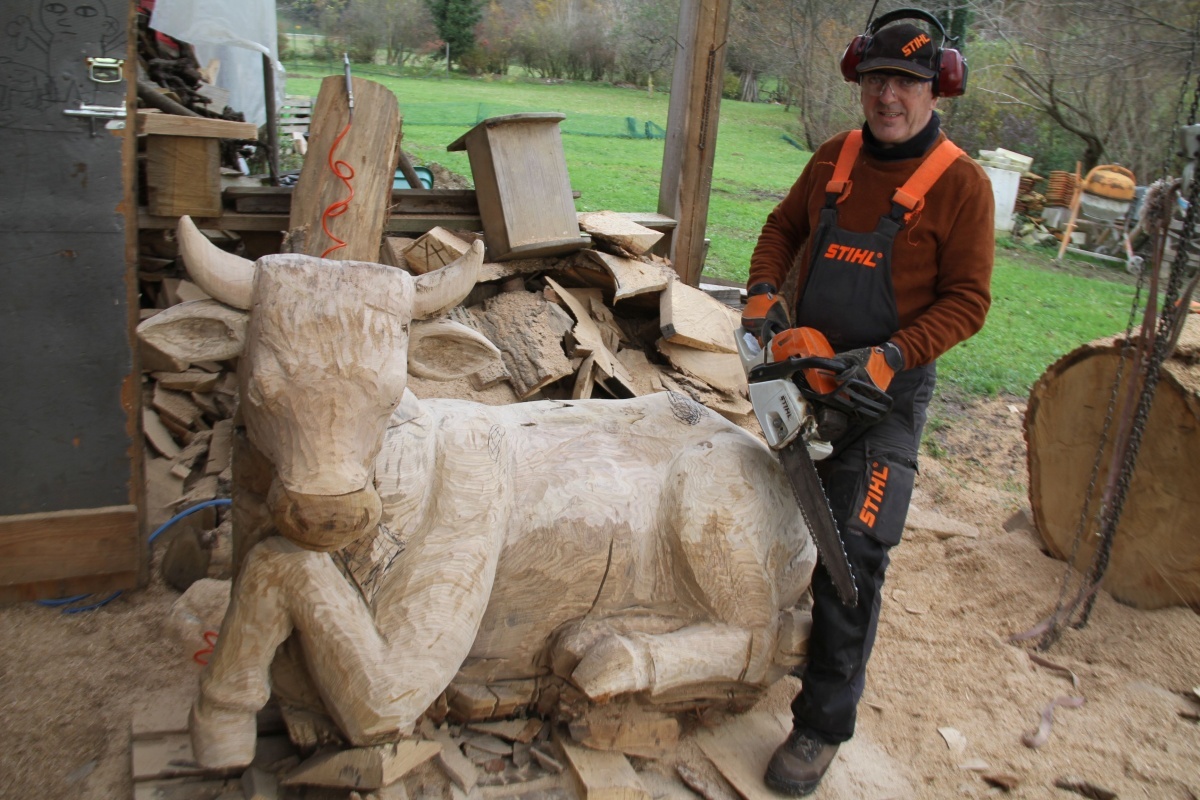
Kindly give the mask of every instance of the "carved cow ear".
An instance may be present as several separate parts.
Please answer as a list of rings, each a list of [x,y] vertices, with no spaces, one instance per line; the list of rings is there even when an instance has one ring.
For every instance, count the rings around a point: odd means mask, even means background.
[[[210,361],[220,361],[237,357],[244,348],[249,312],[235,309],[211,299],[203,299],[183,302],[162,311],[140,323],[137,328],[137,336],[143,343],[176,360],[191,363]]]
[[[449,265],[416,277],[414,283],[413,318],[422,319],[434,316],[456,305],[463,300],[475,285],[483,259],[484,248],[481,242],[475,241],[464,255]]]
[[[459,323],[446,319],[437,319],[429,321],[414,321],[411,328],[408,355],[409,372],[415,376],[431,380],[448,381],[467,376],[496,363],[500,358],[499,350],[481,334]]]

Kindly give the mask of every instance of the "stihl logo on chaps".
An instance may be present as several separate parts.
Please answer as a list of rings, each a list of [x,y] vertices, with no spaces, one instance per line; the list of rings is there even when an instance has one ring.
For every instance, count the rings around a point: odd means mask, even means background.
[[[834,243],[829,245],[824,254],[824,259],[842,261],[854,264],[860,264],[874,269],[877,265],[877,259],[883,258],[883,253]]]
[[[866,497],[858,515],[859,520],[871,528],[876,524],[876,512],[878,512],[883,499],[890,468],[885,466],[880,468],[876,462],[873,466]]]
[[[928,35],[922,33],[910,41],[902,47],[902,52],[906,58],[923,46],[931,41]]]

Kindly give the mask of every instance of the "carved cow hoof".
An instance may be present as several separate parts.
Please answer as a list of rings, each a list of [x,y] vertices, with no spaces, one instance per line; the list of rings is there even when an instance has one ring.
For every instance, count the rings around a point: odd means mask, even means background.
[[[201,697],[193,704],[189,717],[189,727],[194,757],[199,764],[212,769],[222,769],[248,766],[254,758],[257,734],[256,712],[222,708],[211,704]]]
[[[645,642],[625,636],[613,634],[603,638],[590,648],[571,675],[572,680],[594,703],[621,694],[640,691],[650,688],[653,669],[651,654]]]

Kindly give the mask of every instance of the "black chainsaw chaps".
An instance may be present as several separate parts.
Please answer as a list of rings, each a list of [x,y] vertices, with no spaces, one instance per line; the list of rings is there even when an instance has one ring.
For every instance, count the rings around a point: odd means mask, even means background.
[[[891,548],[900,542],[915,481],[916,466],[911,459],[886,453],[868,455],[864,470],[858,476],[857,487],[845,527],[847,531],[857,531]]]

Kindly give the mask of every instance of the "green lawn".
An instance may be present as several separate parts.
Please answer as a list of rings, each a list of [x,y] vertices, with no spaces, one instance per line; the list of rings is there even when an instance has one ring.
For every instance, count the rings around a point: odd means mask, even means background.
[[[564,113],[564,150],[573,188],[580,193],[578,210],[656,211],[663,155],[663,139],[614,138],[570,133],[574,117],[586,117],[586,129],[600,128],[600,118],[610,118],[609,131],[623,130],[627,116],[666,127],[669,97],[662,92],[575,83],[543,84],[512,79],[402,78],[356,72],[395,91],[403,114],[405,105],[485,103],[505,114],[515,110]],[[752,248],[765,217],[797,178],[809,156],[781,138],[795,125],[795,117],[780,106],[727,101],[722,101],[707,234],[711,241],[706,273],[737,280],[745,279]],[[444,149],[470,127],[404,123],[404,148],[417,165],[435,161],[464,176],[471,175],[466,153],[449,153]],[[316,96],[320,79],[301,76],[294,70],[287,80],[287,93]]]
[[[481,114],[548,111],[564,112],[564,149],[573,188],[582,194],[576,205],[581,210],[655,211],[661,172],[663,140],[576,135],[570,130],[620,130],[628,117],[665,127],[669,97],[661,92],[572,83],[544,84],[508,78],[494,80],[436,77],[392,77],[355,70],[357,74],[381,82],[396,93],[402,110],[410,108],[404,130],[404,148],[418,166],[435,160],[458,174],[471,175],[466,153],[449,153],[444,148],[472,126],[475,105],[484,104]],[[1023,396],[1048,365],[1080,344],[1125,329],[1133,289],[1127,276],[1108,267],[1052,268],[1050,251],[998,246],[991,312],[983,331],[940,359],[940,385],[973,394],[1009,393]],[[765,217],[791,186],[810,156],[782,138],[796,130],[794,114],[778,106],[724,100],[721,107],[707,235],[712,240],[704,273],[745,281],[750,255]],[[467,121],[457,125],[415,124],[450,104],[470,104]],[[293,69],[287,83],[288,94],[317,95],[320,80]],[[308,67],[308,75],[328,74]]]

